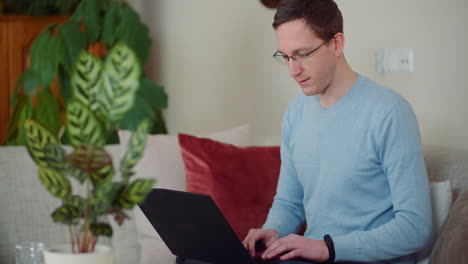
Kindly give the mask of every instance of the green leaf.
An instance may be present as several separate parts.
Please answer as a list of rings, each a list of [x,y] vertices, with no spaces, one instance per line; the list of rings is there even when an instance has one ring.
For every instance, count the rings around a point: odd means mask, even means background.
[[[138,90],[138,94],[142,96],[153,108],[162,109],[163,109],[167,107],[168,97],[166,92],[165,91],[163,86],[159,85],[158,85],[151,80],[144,78],[143,79],[140,84],[140,89]]]
[[[97,57],[90,53],[85,51],[82,51],[79,56],[74,70],[71,77],[71,81],[72,93],[74,97],[84,105],[90,108],[91,111],[96,112],[98,109],[97,95],[99,91],[100,87],[100,79],[102,68],[102,63]]]
[[[136,131],[132,135],[128,143],[127,151],[121,161],[120,170],[123,178],[125,179],[129,177],[132,169],[135,166],[142,156],[144,151],[147,138],[147,135],[149,131],[149,124],[148,120],[143,120],[139,125]]]
[[[147,195],[152,189],[152,187],[156,180],[148,179],[138,179],[131,184],[125,187],[124,191],[121,194],[118,201],[119,206],[129,209],[133,208],[134,205],[143,202]]]
[[[46,167],[47,165],[47,160],[45,159],[45,155],[44,148],[49,144],[58,144],[57,138],[53,135],[45,128],[34,120],[29,120],[29,119],[24,122],[24,128],[25,144],[27,148],[30,155],[33,159],[39,166]]]
[[[101,28],[100,27],[100,21],[98,1],[94,0],[83,0],[83,10],[84,20],[86,31],[88,38],[91,43],[95,43],[97,40],[99,36]]]
[[[47,126],[49,130],[54,136],[58,136],[61,126],[61,121],[60,104],[58,100],[50,91],[50,89],[42,89],[38,94],[38,100],[36,108],[36,117],[38,122]]]
[[[63,64],[68,73],[72,72],[78,56],[82,50],[86,50],[86,41],[84,33],[80,29],[79,24],[70,22],[67,22],[61,26],[58,32],[59,37],[62,41],[64,48],[64,53]]]
[[[112,157],[102,148],[95,148],[89,145],[80,145],[75,147],[75,149],[66,159],[72,166],[81,170],[88,173],[96,172],[108,166],[112,166]]]
[[[70,78],[70,74],[68,73],[63,65],[59,65],[58,70],[58,80],[60,88],[59,91],[60,95],[63,99],[65,102],[65,104],[69,102],[71,99],[71,95]]]
[[[13,90],[13,95],[10,102],[11,105],[15,105],[16,103],[17,95],[18,97],[19,88],[24,81],[27,76],[27,71],[24,71],[17,80],[15,84],[14,91]]]
[[[24,74],[23,91],[31,95],[34,95],[40,85],[40,78],[38,74],[30,67],[28,70],[23,73]]]
[[[155,116],[153,127],[150,134],[167,134],[167,130],[165,122],[162,114],[162,110],[158,109],[153,112],[155,112]]]
[[[32,108],[32,104],[31,103],[28,95],[26,94],[22,94],[16,104],[14,104],[13,112],[8,122],[8,127],[6,137],[6,144],[9,145],[15,145],[20,144],[16,141],[19,135],[19,129],[21,126],[17,125],[19,124],[23,124],[24,120],[24,116],[23,112],[28,110],[25,108]]]
[[[39,167],[39,178],[41,182],[46,188],[50,193],[59,198],[63,198],[67,196],[71,193],[71,187],[70,183],[67,178],[64,177],[62,173],[56,170],[49,168],[43,167]]]
[[[80,1],[78,5],[70,18],[70,22],[71,21],[78,24],[81,23],[83,14],[83,10],[84,2],[86,1]]]
[[[66,114],[66,128],[68,135],[70,141],[73,146],[77,146],[85,144],[89,144],[98,147],[104,146],[106,141],[105,136],[105,131],[100,122],[93,111],[88,108],[78,101],[74,100],[67,105]]]
[[[120,144],[119,136],[118,134],[118,130],[116,129],[112,129],[114,130],[111,130],[109,135],[107,139],[106,145],[116,144]]]
[[[65,162],[66,154],[65,150],[63,148],[60,144],[49,144],[44,147],[45,160],[47,164],[47,167],[60,171],[64,171],[67,167]]]
[[[104,19],[103,31],[102,36],[102,41],[108,46],[112,46],[114,43],[116,39],[116,32],[115,34],[116,24],[117,26],[119,22],[120,10],[120,3],[118,2],[111,2]]]
[[[112,228],[109,224],[105,223],[94,223],[90,225],[90,228],[92,233],[97,236],[101,236],[111,237],[113,233]]]
[[[49,88],[54,80],[57,68],[58,65],[61,59],[62,49],[62,41],[55,37],[50,34],[47,30],[43,30],[39,35],[32,45],[30,50],[31,62],[31,68],[38,74],[42,88]]]
[[[17,144],[20,145],[26,145],[25,138],[24,128],[24,124],[27,119],[31,119],[35,117],[35,111],[32,105],[32,101],[28,99],[28,103],[26,107],[22,110],[20,114],[20,118],[18,122],[18,129]]]
[[[135,131],[137,128],[139,123],[144,120],[154,120],[154,112],[150,105],[144,100],[140,95],[135,96],[135,101],[134,105],[124,116],[120,122],[120,128],[123,130],[128,130]]]
[[[141,63],[145,63],[149,57],[152,40],[151,40],[147,26],[141,22],[138,14],[129,6],[125,6],[122,12],[121,21],[116,30],[118,38],[123,42],[127,44],[132,50],[134,50]]]
[[[139,86],[139,82],[141,73],[141,67],[134,53],[129,47],[122,43],[117,43],[110,51],[104,63],[104,71],[101,76],[102,80],[102,86],[98,98],[101,114],[107,117],[107,119],[115,122],[121,119],[124,115],[133,105],[136,92]]]
[[[79,209],[72,205],[66,204],[68,205],[63,205],[55,210],[52,214],[52,219],[53,217],[54,222],[66,224],[72,224],[76,218],[80,217],[80,213]]]

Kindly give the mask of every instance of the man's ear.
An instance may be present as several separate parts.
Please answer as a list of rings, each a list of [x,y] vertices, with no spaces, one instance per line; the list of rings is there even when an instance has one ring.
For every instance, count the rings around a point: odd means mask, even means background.
[[[343,53],[345,42],[345,37],[343,33],[336,33],[332,41],[334,42],[334,52],[337,57],[342,55]]]

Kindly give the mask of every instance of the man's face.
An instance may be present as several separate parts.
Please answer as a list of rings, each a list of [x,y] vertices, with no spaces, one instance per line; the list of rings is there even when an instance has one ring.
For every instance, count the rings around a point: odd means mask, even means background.
[[[332,82],[335,74],[336,64],[336,58],[334,50],[333,39],[323,45],[308,57],[305,62],[295,61],[291,59],[287,62],[290,74],[299,84],[306,95],[324,94]],[[299,54],[307,54],[325,41],[319,38],[304,22],[302,18],[284,23],[277,27],[276,32],[278,51],[285,55],[291,56]]]

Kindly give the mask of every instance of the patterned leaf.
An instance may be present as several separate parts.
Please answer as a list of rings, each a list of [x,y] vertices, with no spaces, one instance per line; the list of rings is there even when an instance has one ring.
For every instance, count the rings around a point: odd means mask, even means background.
[[[74,219],[80,217],[79,209],[72,205],[66,204],[68,205],[63,205],[55,210],[52,214],[52,219],[53,217],[54,222],[66,224],[72,224]]]
[[[82,184],[87,178],[87,176],[85,172],[79,169],[74,167],[71,165],[67,163],[69,165],[67,166],[66,167],[66,174],[69,175],[70,175],[80,182]]]
[[[104,236],[111,237],[113,233],[112,228],[109,224],[105,223],[94,223],[90,225],[91,232],[95,235],[99,236],[100,235]]]
[[[74,167],[88,173],[96,172],[108,166],[112,166],[112,159],[110,155],[102,148],[94,148],[93,146],[85,145],[81,145],[76,147],[74,151],[66,158],[66,161],[70,163]]]
[[[68,196],[71,192],[71,187],[70,183],[68,179],[64,177],[62,173],[56,170],[49,168],[43,167],[39,167],[39,178],[41,182],[46,188],[50,193],[57,197],[62,198]]]
[[[136,131],[132,135],[129,141],[126,153],[121,161],[121,165],[120,170],[123,178],[128,178],[130,175],[132,169],[137,163],[142,156],[144,151],[145,146],[147,137],[147,133],[149,132],[149,121],[144,119],[139,125]]]
[[[98,97],[100,112],[110,120],[115,121],[120,120],[123,116],[133,105],[136,92],[139,86],[139,82],[141,73],[141,67],[133,51],[124,44],[122,43],[118,43],[112,48],[107,57],[104,64],[104,71],[101,76],[102,86]]]
[[[143,202],[147,195],[152,189],[152,187],[156,180],[148,179],[138,179],[131,184],[125,187],[124,191],[121,194],[118,201],[119,206],[125,208],[130,209],[136,204]]]
[[[71,79],[72,95],[79,101],[83,104],[87,106],[94,112],[98,109],[97,95],[100,88],[100,76],[102,68],[102,63],[97,57],[90,53],[85,51],[82,51],[79,56],[76,63]]]
[[[107,179],[109,179],[113,177],[115,173],[115,171],[112,165],[108,165],[96,171],[91,173],[90,176],[93,183],[93,184],[97,184],[101,181]]]
[[[68,104],[66,111],[67,118],[66,123],[66,127],[69,139],[72,145],[76,147],[76,146],[86,144],[95,145],[93,146],[101,147],[105,145],[105,141],[104,129],[99,121],[95,115],[93,111],[92,111],[81,103],[75,100]]]
[[[70,195],[72,196],[68,196],[63,199],[63,205],[71,205],[77,208],[81,211],[85,208],[86,202],[84,198],[78,195]]]
[[[47,144],[44,149],[45,159],[47,163],[47,167],[61,171],[65,170],[66,168],[65,158],[66,156],[65,150],[62,148],[60,144]]]
[[[56,138],[45,128],[34,120],[26,120],[24,123],[24,130],[25,144],[27,148],[30,155],[36,163],[40,166],[45,167],[47,166],[47,162],[45,158],[45,154],[44,149],[48,144],[57,144],[58,142]]]
[[[114,183],[110,181],[103,181],[96,186],[93,192],[92,196],[90,200],[91,210],[93,214],[98,215],[104,214],[108,213],[111,209],[114,198],[124,185],[121,183]]]

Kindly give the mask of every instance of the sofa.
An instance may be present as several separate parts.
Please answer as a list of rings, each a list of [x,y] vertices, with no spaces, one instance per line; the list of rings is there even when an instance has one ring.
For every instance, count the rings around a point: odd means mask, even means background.
[[[24,147],[16,146],[13,147],[0,147],[0,236],[0,264],[14,264],[14,245],[21,242],[42,241],[48,245],[65,244],[69,240],[66,226],[54,224],[50,217],[51,211],[59,205],[59,200],[51,196],[41,185],[37,176],[37,168]],[[441,223],[435,223],[434,237],[429,248],[419,254],[422,262],[439,263],[463,263],[463,259],[468,262],[468,214],[468,151],[455,150],[441,147],[425,146],[424,150],[426,165],[430,181],[434,183],[430,191],[444,198],[432,196],[433,208],[437,207],[434,213]],[[173,264],[175,259],[138,208],[135,208],[131,213],[132,218],[119,227],[113,222],[114,234],[111,240],[102,239],[101,243],[111,245],[114,250],[114,264],[140,263],[145,264],[154,263]],[[176,135],[153,135],[149,137],[143,158],[136,168],[136,177],[151,177],[157,179],[156,187],[182,190],[186,189],[184,166]],[[253,145],[247,125],[201,136],[242,147]],[[125,150],[125,144],[107,146],[106,150],[114,157],[114,162],[118,161]],[[121,142],[127,142],[131,133],[123,131],[120,135]],[[451,250],[458,250],[455,259]],[[452,201],[456,201],[451,210]],[[456,236],[460,241],[453,241]],[[447,196],[446,188],[450,188]],[[460,220],[464,215],[466,220]],[[446,260],[451,257],[451,261]]]

